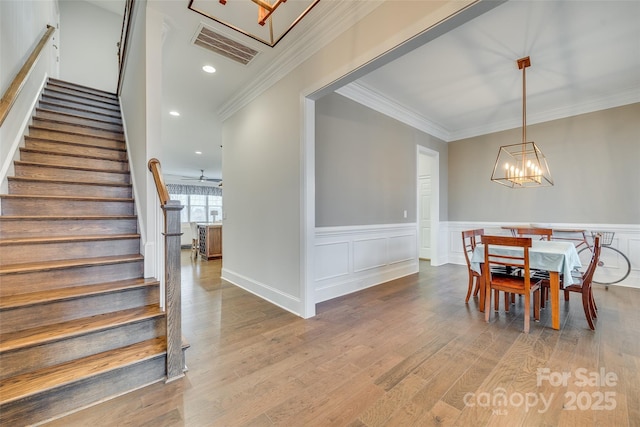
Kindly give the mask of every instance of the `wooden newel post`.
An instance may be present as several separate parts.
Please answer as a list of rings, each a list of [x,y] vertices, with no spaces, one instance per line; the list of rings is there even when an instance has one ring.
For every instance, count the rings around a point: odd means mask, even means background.
[[[182,348],[181,305],[181,262],[180,258],[181,246],[180,214],[183,207],[178,200],[169,200],[162,207],[165,218],[164,238],[165,242],[165,285],[166,293],[165,297],[167,349],[167,382],[183,377],[185,364]]]

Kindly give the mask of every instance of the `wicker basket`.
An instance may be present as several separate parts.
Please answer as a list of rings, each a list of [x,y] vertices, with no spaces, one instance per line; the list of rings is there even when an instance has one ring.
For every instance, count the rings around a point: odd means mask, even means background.
[[[595,236],[599,234],[600,236],[600,242],[602,246],[608,246],[612,244],[614,235],[615,235],[615,232],[601,231],[592,231],[592,237],[595,238]]]

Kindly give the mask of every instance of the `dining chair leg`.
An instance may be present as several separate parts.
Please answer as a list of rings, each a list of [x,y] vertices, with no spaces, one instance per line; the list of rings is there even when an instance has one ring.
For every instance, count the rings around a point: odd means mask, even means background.
[[[539,289],[535,291],[534,292],[534,319],[537,321],[541,320],[540,319],[540,314],[541,298],[541,294]]]
[[[524,333],[529,333],[530,327],[531,306],[530,305],[530,294],[526,294],[525,296],[524,294],[525,299],[524,310]]]
[[[489,288],[485,287],[485,307],[484,305],[485,321],[488,323],[490,319],[491,305],[491,296],[492,290]]]
[[[465,299],[465,303],[468,303],[469,300],[473,290],[474,282],[474,277],[470,272],[469,274],[468,289],[467,294]]]
[[[590,303],[589,299],[590,297],[588,292],[583,292],[582,295],[583,308],[584,310],[585,316],[591,330],[595,330],[595,328],[590,310]]]
[[[499,311],[499,292],[498,290],[494,290],[494,302],[495,308],[494,306],[494,311]]]
[[[505,292],[504,294],[504,298],[505,312],[509,312],[510,304],[510,298],[512,294]]]
[[[597,308],[591,290],[590,291],[590,298],[589,296],[590,304],[590,309],[593,318],[597,318]]]
[[[473,295],[474,297],[478,296],[480,288],[480,278],[476,278],[475,281],[475,286]]]

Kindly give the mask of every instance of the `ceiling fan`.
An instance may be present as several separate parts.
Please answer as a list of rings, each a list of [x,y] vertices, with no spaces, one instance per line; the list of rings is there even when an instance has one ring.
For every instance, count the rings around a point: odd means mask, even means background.
[[[220,182],[223,180],[221,179],[213,178],[209,178],[204,175],[204,170],[201,169],[201,174],[198,178],[186,177],[182,179],[184,180],[188,180],[202,182]]]

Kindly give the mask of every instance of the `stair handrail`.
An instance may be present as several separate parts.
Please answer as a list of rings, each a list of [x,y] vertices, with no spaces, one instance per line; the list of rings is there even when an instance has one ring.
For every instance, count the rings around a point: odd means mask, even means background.
[[[165,206],[170,199],[167,188],[164,182],[161,171],[161,166],[159,160],[155,158],[151,158],[148,163],[149,170],[151,171],[153,177],[160,201],[161,206]]]
[[[55,30],[55,27],[47,24],[45,33],[40,40],[15,77],[3,95],[0,101],[0,126],[3,124],[23,87],[45,47]]]
[[[166,372],[166,383],[184,376],[185,363],[182,348],[181,308],[181,235],[180,213],[183,207],[178,200],[170,200],[167,189],[162,177],[159,159],[153,158],[148,161],[148,167],[153,176],[164,215],[164,267],[165,298],[167,351]]]

